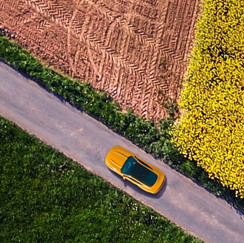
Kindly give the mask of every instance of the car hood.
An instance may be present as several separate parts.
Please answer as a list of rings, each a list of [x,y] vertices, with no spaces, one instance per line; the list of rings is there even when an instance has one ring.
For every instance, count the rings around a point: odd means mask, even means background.
[[[107,155],[106,158],[106,164],[111,167],[111,166],[118,170],[121,170],[122,167],[129,156],[133,156],[134,154],[130,152],[119,146],[114,146]]]

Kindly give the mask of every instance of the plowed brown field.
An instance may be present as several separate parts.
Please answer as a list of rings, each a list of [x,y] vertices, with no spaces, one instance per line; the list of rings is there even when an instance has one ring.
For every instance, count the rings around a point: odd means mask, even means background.
[[[70,0],[0,0],[0,27],[3,33],[16,41],[40,59],[45,60],[50,65],[68,75],[83,81],[89,81],[93,87],[107,91],[124,109],[130,108],[137,114],[145,118],[154,119],[162,118],[167,114],[163,104],[168,104],[178,99],[183,75],[186,70],[188,62],[187,56],[190,52],[194,35],[194,28],[199,11],[199,0]]]

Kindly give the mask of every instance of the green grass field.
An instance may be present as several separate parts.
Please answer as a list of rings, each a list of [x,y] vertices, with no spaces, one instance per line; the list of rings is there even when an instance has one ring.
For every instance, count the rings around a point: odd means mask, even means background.
[[[96,242],[136,242],[158,242],[162,243],[199,242],[201,241],[187,234],[181,229],[149,208],[139,203],[126,194],[118,190],[102,179],[85,170],[84,168],[20,129],[15,125],[0,117],[0,238],[0,242],[58,242],[85,242],[89,243]]]

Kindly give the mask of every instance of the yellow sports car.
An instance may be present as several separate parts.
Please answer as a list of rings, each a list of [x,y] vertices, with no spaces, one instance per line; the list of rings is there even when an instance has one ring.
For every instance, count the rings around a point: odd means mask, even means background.
[[[136,155],[132,153],[124,148],[120,146],[114,146],[108,153],[105,160],[106,165],[113,171],[117,173],[122,176],[124,180],[126,179],[130,181],[142,189],[150,193],[155,194],[161,189],[165,181],[165,175],[156,167],[148,163],[141,159]]]

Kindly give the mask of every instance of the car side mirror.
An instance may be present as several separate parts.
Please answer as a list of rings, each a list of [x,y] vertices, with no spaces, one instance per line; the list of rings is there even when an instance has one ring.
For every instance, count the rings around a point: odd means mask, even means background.
[[[126,178],[125,174],[124,176],[123,174],[123,180],[127,179]]]

